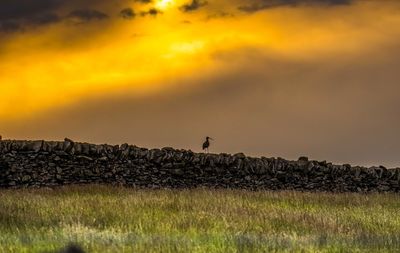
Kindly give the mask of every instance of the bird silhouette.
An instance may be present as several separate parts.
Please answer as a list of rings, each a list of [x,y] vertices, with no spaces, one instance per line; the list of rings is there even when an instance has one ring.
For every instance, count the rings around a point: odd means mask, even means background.
[[[207,136],[206,139],[206,141],[204,142],[202,147],[204,151],[206,151],[208,154],[210,144],[210,140],[214,140],[213,139]]]

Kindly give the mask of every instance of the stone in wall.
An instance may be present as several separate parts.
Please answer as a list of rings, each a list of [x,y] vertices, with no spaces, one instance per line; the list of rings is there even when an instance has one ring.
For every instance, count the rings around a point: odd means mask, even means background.
[[[0,187],[4,188],[19,187],[43,187],[74,184],[107,184],[134,187],[157,188],[189,188],[200,187],[223,188],[233,188],[255,190],[289,190],[339,192],[400,192],[400,169],[388,169],[384,167],[353,167],[347,164],[343,165],[336,165],[323,161],[313,161],[301,156],[297,161],[290,161],[280,158],[255,158],[246,156],[242,153],[233,155],[225,154],[203,154],[195,153],[189,150],[177,150],[172,148],[154,149],[147,149],[125,144],[112,146],[108,145],[96,145],[88,143],[78,143],[66,138],[64,141],[0,141]]]

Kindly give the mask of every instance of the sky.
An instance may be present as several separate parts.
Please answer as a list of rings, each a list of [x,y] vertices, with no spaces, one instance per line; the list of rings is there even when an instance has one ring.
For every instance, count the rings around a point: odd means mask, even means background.
[[[253,156],[280,157],[291,159],[306,155],[312,159],[369,166],[376,165],[400,167],[400,47],[400,1],[394,0],[88,0],[1,0],[0,5],[0,132],[4,139],[33,139],[62,140],[67,137],[77,141],[116,144],[128,143],[149,148],[174,147],[200,152],[205,136],[214,137],[210,151],[216,153],[243,153]]]

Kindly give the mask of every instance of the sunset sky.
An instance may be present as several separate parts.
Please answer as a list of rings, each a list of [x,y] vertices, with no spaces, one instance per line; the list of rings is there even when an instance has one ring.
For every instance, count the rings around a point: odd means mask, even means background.
[[[313,159],[364,165],[383,165],[400,168],[400,0],[128,0],[0,0],[0,134],[7,139],[35,139],[62,140],[65,136],[78,141],[115,144],[128,143],[150,148],[169,146],[200,151],[203,138],[208,135],[214,138],[210,151],[218,153],[244,153],[254,156],[281,157],[292,159],[305,155]]]

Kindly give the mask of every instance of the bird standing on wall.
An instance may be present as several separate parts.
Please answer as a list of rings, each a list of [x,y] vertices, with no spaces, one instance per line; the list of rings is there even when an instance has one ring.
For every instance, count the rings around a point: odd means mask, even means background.
[[[203,146],[203,150],[205,150],[208,154],[209,149],[208,151],[210,144],[210,140],[214,140],[213,139],[207,136],[206,139],[205,143],[204,141],[202,148]]]

